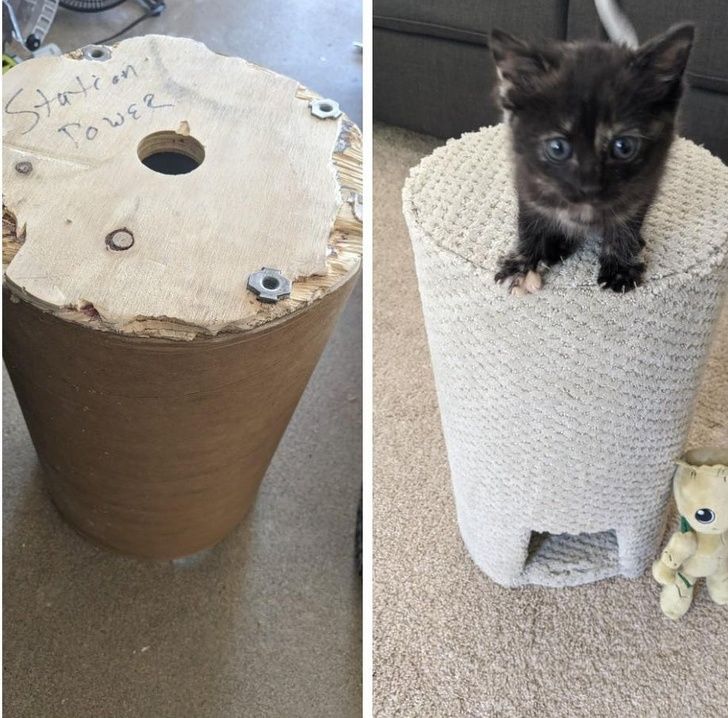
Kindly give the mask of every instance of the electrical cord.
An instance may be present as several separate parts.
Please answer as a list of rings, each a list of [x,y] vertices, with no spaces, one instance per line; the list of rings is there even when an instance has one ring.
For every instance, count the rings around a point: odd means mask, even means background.
[[[114,34],[106,38],[95,43],[97,45],[103,45],[108,43],[126,33],[142,22],[152,17],[159,16],[166,8],[165,2],[160,1],[141,16]]]

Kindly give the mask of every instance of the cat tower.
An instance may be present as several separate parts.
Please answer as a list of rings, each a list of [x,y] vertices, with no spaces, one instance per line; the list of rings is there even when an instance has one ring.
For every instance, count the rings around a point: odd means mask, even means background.
[[[358,274],[361,256],[361,136],[334,101],[320,98],[291,79],[236,58],[220,56],[193,40],[151,35],[25,62],[4,76],[3,237],[4,283],[4,357],[53,501],[73,527],[96,542],[136,557],[175,558],[212,546],[226,536],[245,515]]]
[[[604,291],[597,286],[598,249],[590,244],[547,274],[542,291],[519,299],[493,281],[497,261],[511,247],[516,235],[517,203],[511,170],[509,130],[502,124],[448,142],[413,169],[403,191],[404,211],[412,241],[461,534],[475,563],[500,585],[574,585],[620,574],[630,578],[642,575],[655,557],[662,537],[674,463],[686,439],[693,404],[726,285],[728,258],[728,169],[709,152],[682,138],[674,142],[661,190],[644,223],[646,272],[644,285],[627,295]]]

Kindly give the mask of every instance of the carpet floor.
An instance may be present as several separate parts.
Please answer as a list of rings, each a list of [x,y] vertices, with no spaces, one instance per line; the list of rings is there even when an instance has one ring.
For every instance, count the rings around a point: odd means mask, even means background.
[[[665,618],[659,610],[659,588],[649,575],[633,582],[617,578],[579,587],[559,590],[536,587],[504,589],[489,580],[472,563],[459,536],[410,243],[401,212],[400,191],[409,169],[440,143],[433,139],[381,125],[376,127],[374,147],[375,326],[374,337],[375,475],[374,498],[374,703],[376,716],[496,716],[582,718],[621,716],[657,717],[726,715],[728,700],[728,610],[714,605],[702,590],[691,612],[677,624]],[[723,315],[696,410],[689,445],[728,443],[728,310]]]

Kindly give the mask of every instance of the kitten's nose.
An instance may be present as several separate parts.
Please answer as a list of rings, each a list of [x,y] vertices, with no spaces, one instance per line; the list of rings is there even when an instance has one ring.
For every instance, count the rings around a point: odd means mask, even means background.
[[[585,161],[581,167],[578,177],[579,181],[579,191],[585,199],[593,198],[598,195],[601,190],[601,174],[599,166],[595,163]]]
[[[591,199],[595,198],[600,194],[601,190],[601,185],[596,182],[589,182],[587,183],[582,183],[579,188],[580,192],[584,199]]]

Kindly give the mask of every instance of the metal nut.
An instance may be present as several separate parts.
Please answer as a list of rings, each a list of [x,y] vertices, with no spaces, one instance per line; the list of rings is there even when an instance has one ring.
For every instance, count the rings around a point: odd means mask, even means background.
[[[290,296],[292,284],[290,280],[283,275],[279,270],[270,268],[263,267],[262,269],[251,274],[248,278],[247,288],[252,292],[257,295],[258,301],[269,303],[275,303]]]
[[[101,45],[88,45],[83,48],[83,55],[85,59],[95,61],[105,61],[111,58],[111,53],[108,47]]]
[[[309,106],[311,110],[311,114],[321,119],[338,118],[342,113],[338,103],[334,100],[321,98],[309,102]]]

